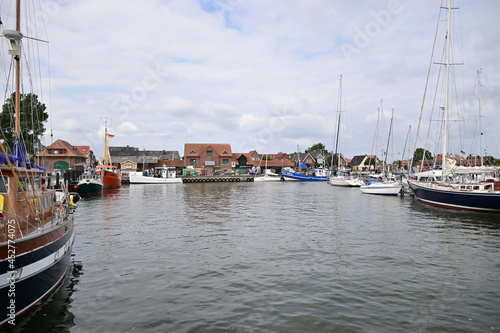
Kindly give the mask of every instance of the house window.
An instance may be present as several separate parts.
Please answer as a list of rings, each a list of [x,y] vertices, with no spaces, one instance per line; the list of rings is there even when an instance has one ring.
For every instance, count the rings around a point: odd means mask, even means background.
[[[190,165],[192,166],[196,166],[196,159],[190,159],[189,162]]]
[[[222,165],[228,165],[229,164],[229,160],[227,159],[222,159]]]
[[[207,150],[206,154],[207,152],[207,157],[211,158],[212,156],[213,158],[213,151],[211,150]]]
[[[196,155],[196,152],[194,151],[190,151],[190,153],[188,154],[192,155]]]
[[[225,149],[222,153],[222,154],[226,154],[227,156],[228,153]]]

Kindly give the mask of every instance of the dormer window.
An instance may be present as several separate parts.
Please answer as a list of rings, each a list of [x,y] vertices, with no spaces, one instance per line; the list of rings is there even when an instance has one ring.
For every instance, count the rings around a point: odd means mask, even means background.
[[[190,153],[190,155],[194,155],[197,153],[194,151],[190,151],[189,155]]]
[[[227,154],[229,153],[225,150],[221,153],[223,154]]]

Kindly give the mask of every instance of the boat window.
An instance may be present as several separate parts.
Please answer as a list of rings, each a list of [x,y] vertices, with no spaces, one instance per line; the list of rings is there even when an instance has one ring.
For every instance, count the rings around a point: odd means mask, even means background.
[[[489,185],[485,185],[484,188],[486,190],[491,190],[491,184],[487,184]]]
[[[8,193],[8,177],[6,176],[0,176],[0,193]]]
[[[473,186],[473,190],[479,190],[480,189],[479,186]]]
[[[22,190],[26,191],[26,179],[23,177],[19,177],[18,192],[22,192]]]

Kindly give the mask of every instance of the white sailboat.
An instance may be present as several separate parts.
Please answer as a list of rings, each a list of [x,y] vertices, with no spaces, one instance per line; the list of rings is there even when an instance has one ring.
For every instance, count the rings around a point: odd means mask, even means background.
[[[441,136],[441,148],[442,166],[437,181],[431,178],[409,180],[409,186],[419,201],[432,205],[445,208],[490,212],[500,212],[500,183],[498,179],[499,171],[497,167],[489,173],[478,173],[474,169],[466,167],[455,168],[455,161],[449,158],[449,128],[450,118],[451,68],[453,64],[451,50],[452,30],[452,10],[457,8],[452,7],[452,1],[448,0],[446,8],[447,12],[447,22],[445,38],[445,58],[444,63],[438,63],[445,66],[444,104],[442,108],[443,114]]]
[[[367,184],[360,186],[360,190],[364,193],[368,194],[383,195],[393,195],[395,196],[400,194],[402,190],[402,185],[400,181],[396,181],[389,177],[390,170],[386,170],[388,152],[392,134],[393,124],[393,116],[392,114],[387,144],[384,154],[385,154],[383,165],[382,175],[381,179],[374,179],[370,180]],[[381,107],[379,113],[382,112],[382,107]],[[392,110],[393,115],[394,110]]]
[[[345,167],[341,167],[341,162],[340,153],[338,150],[340,134],[341,126],[342,99],[343,95],[342,78],[342,74],[340,77],[337,111],[338,112],[337,129],[335,149],[334,156],[333,154],[332,159],[337,156],[337,170],[334,174],[329,177],[329,184],[336,186],[351,187],[358,187],[364,185],[364,181],[356,177],[352,177],[349,172],[345,170]],[[332,167],[333,169],[333,162]]]

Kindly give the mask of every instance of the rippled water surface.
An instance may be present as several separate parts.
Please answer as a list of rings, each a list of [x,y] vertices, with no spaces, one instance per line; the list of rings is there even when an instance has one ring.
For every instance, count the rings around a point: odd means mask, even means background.
[[[63,287],[35,313],[18,324],[16,330],[24,332],[496,332],[500,330],[500,216],[443,210],[422,205],[411,197],[381,197],[362,194],[358,188],[337,188],[324,183],[222,183],[155,185],[129,185],[98,197],[81,199],[76,214],[77,236],[73,250],[75,266]]]

